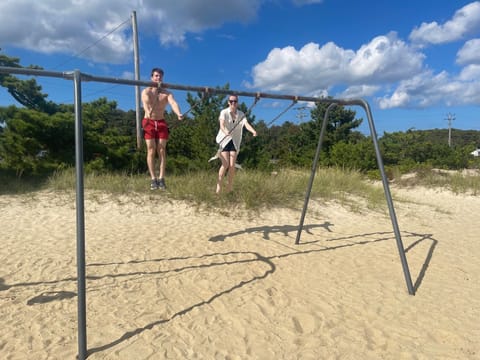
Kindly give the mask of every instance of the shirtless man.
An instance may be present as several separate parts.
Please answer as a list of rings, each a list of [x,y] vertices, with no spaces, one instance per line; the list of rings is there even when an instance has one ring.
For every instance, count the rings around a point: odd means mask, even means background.
[[[168,126],[164,118],[164,114],[167,104],[170,104],[173,111],[177,116],[178,120],[182,120],[183,116],[178,105],[173,96],[168,90],[157,87],[147,87],[142,92],[141,97],[145,114],[142,123],[147,149],[147,164],[151,179],[151,190],[162,189],[166,188],[164,177],[166,164],[166,147],[169,135],[169,131]],[[158,68],[154,68],[151,72],[151,81],[158,84],[162,82],[164,73],[162,69]],[[155,177],[155,154],[158,154],[160,164],[159,167],[159,177]]]

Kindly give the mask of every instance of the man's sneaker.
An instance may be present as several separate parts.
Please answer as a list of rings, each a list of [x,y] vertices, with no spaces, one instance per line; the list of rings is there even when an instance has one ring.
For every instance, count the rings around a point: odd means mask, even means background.
[[[158,188],[163,190],[167,188],[166,187],[165,182],[163,178],[157,180],[157,184]]]
[[[157,190],[159,187],[156,179],[152,179],[151,181],[150,190]]]

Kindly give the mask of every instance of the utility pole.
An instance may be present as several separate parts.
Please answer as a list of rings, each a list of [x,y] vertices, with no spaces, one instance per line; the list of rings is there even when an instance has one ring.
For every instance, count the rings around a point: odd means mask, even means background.
[[[133,45],[134,49],[134,62],[135,76],[135,80],[140,80],[139,59],[139,54],[138,35],[137,26],[136,13],[134,10],[132,13]],[[140,87],[135,85],[135,93],[136,115],[136,123],[137,145],[137,149],[141,148],[142,141],[141,136],[141,130],[140,97],[141,99],[140,91]]]
[[[448,144],[450,148],[451,146],[451,129],[452,121],[456,120],[455,119],[455,114],[448,113],[447,116],[446,120],[448,121],[448,130],[449,128],[448,137]]]
[[[300,123],[302,123],[304,118],[308,116],[307,115],[305,112],[306,109],[308,109],[308,106],[300,106],[295,108],[297,110],[298,110],[296,117],[300,119]]]

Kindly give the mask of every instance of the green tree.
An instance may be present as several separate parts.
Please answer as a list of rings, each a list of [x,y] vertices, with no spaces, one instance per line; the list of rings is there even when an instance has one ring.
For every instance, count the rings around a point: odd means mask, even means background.
[[[304,167],[312,163],[316,147],[313,138],[312,133],[310,135],[307,123],[304,123],[299,126],[291,122],[287,121],[280,126],[271,128],[270,134],[272,138],[271,150],[280,165],[285,166]]]
[[[119,170],[132,169],[132,162],[137,162],[133,160],[136,140],[135,131],[135,117],[134,112],[130,112],[124,117],[125,113],[117,109],[117,105],[115,101],[109,101],[105,98],[100,98],[89,103],[84,103],[82,107],[82,120],[84,132],[84,159],[87,164],[87,169],[96,170]]]
[[[4,130],[0,135],[0,155],[3,167],[14,170],[19,177],[25,174],[37,174],[53,170],[65,164],[70,165],[74,163],[74,119],[72,114],[64,113],[58,113],[50,115],[38,111],[27,109],[19,109],[14,106],[0,109],[0,116],[5,120],[6,126]]]
[[[373,170],[377,168],[377,164],[375,152],[371,138],[364,138],[363,140],[355,142],[351,141],[352,142],[340,141],[333,145],[330,153],[329,162],[334,166],[356,170],[363,171]]]
[[[347,109],[343,106],[337,105],[330,109],[327,123],[325,136],[323,145],[327,153],[334,144],[340,141],[350,141],[356,134],[353,130],[359,127],[363,121],[363,119],[355,119],[356,113],[355,111]],[[318,138],[323,124],[325,113],[329,105],[325,103],[318,103],[315,108],[312,109],[311,113],[312,121],[306,124],[307,130],[312,139]]]
[[[311,110],[311,120],[297,125],[286,121],[282,126],[277,128],[272,127],[273,144],[271,148],[275,148],[279,158],[279,162],[288,166],[292,166],[307,167],[311,165],[316,152],[323,122],[325,112],[329,104],[320,103]],[[347,110],[341,106],[337,106],[330,110],[326,130],[322,144],[320,159],[321,163],[325,165],[329,165],[329,154],[333,145],[341,141],[347,142],[355,142],[362,139],[354,129],[361,125],[362,119],[355,119],[355,111]]]
[[[48,95],[41,93],[42,86],[38,85],[35,79],[21,80],[14,76],[9,74],[0,74],[0,85],[6,88],[13,98],[22,105],[30,109],[52,114],[59,111],[58,105],[46,99]],[[22,67],[19,63],[19,58],[13,58],[0,54],[0,66],[11,67]],[[32,65],[27,68],[36,69],[42,69],[41,67]]]

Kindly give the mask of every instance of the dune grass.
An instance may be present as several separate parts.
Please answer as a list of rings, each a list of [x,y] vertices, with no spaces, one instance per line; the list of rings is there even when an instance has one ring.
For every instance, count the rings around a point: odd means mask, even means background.
[[[220,208],[227,212],[235,208],[254,210],[272,207],[300,207],[303,203],[310,175],[310,171],[290,170],[284,170],[274,173],[242,170],[237,172],[235,179],[234,190],[230,193],[215,194],[216,172],[198,172],[181,175],[171,175],[166,178],[167,186],[167,191],[150,191],[149,186],[149,179],[144,175],[134,175],[106,173],[88,173],[84,175],[84,186],[86,191],[94,191],[119,195],[147,194],[153,196],[175,200],[182,200],[197,206],[208,208]],[[320,169],[316,174],[311,196],[325,201],[334,200],[346,204],[354,204],[352,196],[363,199],[368,207],[377,208],[384,200],[383,190],[365,180],[359,172],[348,172],[335,169]],[[51,176],[36,183],[34,181],[10,179],[7,193],[19,193],[38,190],[47,190],[73,192],[77,183],[74,168],[57,172]]]
[[[272,173],[250,170],[237,171],[233,192],[215,195],[216,172],[198,172],[167,176],[167,191],[150,191],[149,186],[149,178],[144,175],[135,175],[107,173],[86,173],[83,178],[85,191],[130,196],[142,195],[167,200],[181,200],[204,209],[219,209],[226,213],[234,209],[244,209],[256,211],[272,207],[284,207],[297,208],[302,207],[310,177],[310,171],[286,169]],[[386,211],[386,204],[383,186],[370,182],[361,172],[329,168],[321,168],[316,173],[310,199],[317,199],[324,202],[333,201],[348,207],[355,212],[366,208],[377,211]],[[478,194],[480,189],[480,176],[467,176],[456,173],[433,171],[425,171],[406,178],[399,174],[393,180],[396,186],[421,186],[446,188],[457,193]],[[4,174],[0,175],[1,186],[0,194],[16,194],[44,190],[61,191],[74,193],[76,184],[75,169],[67,169],[55,173],[47,178],[29,179],[20,179]]]
[[[402,187],[408,187],[421,186],[429,188],[435,188],[446,189],[456,194],[466,194],[475,196],[480,194],[480,172],[477,170],[472,170],[456,171],[437,169],[420,169],[412,173],[406,174],[395,174],[395,185]]]

